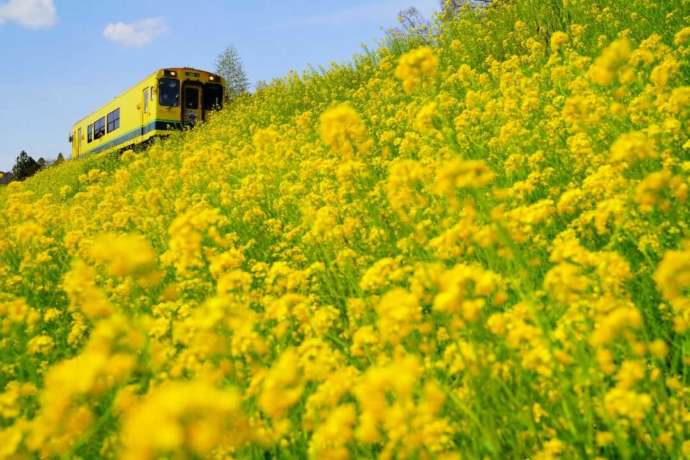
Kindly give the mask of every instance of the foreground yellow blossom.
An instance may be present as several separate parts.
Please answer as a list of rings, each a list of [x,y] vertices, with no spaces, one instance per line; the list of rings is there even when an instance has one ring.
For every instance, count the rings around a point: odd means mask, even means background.
[[[511,0],[480,7],[449,1],[427,28],[388,33],[380,48],[323,72],[293,73],[249,95],[242,95],[202,125],[152,144],[146,151],[68,160],[0,190],[0,459],[323,459],[684,458],[690,456],[690,132],[690,35],[687,0],[567,0]]]
[[[438,64],[438,59],[431,48],[423,47],[411,51],[401,57],[395,73],[396,77],[402,81],[404,90],[409,93],[411,92],[426,80],[435,76],[437,72]]]

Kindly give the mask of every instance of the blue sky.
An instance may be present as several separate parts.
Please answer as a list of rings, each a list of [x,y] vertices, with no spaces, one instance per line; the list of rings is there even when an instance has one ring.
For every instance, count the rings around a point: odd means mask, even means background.
[[[169,66],[187,66],[213,70],[215,57],[228,45],[233,44],[239,51],[251,82],[284,76],[290,70],[301,71],[308,67],[347,61],[365,44],[372,45],[383,36],[383,29],[397,25],[397,12],[409,6],[415,6],[428,17],[437,8],[438,0],[260,0],[252,1],[230,0],[98,0],[0,0],[0,170],[9,170],[22,148],[35,157],[55,158],[59,152],[69,154],[68,133],[72,124],[157,68]]]

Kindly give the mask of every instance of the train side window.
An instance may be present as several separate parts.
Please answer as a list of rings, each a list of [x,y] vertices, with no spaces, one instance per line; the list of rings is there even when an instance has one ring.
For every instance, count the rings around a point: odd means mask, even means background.
[[[93,124],[89,124],[87,130],[87,139],[88,143],[92,142],[94,138],[94,126]]]
[[[101,118],[97,120],[94,124],[94,140],[100,138],[104,136],[106,132],[105,123],[105,117],[101,117]]]
[[[107,116],[107,132],[109,133],[119,128],[120,124],[120,109],[118,108],[111,112]]]
[[[161,106],[174,107],[178,107],[180,104],[180,84],[179,80],[171,78],[161,78],[159,81],[159,103]]]

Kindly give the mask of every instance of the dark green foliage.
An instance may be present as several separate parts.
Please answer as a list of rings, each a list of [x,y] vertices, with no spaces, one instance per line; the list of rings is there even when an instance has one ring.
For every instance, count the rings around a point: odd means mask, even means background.
[[[13,167],[12,172],[16,180],[23,180],[33,175],[37,172],[42,168],[41,164],[35,160],[29,155],[23,150],[17,158],[15,164]],[[44,165],[46,160],[43,160]]]

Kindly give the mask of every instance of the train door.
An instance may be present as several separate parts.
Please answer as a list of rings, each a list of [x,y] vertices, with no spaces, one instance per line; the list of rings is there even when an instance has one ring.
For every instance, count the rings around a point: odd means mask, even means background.
[[[198,121],[203,119],[203,115],[201,107],[201,101],[202,89],[200,85],[194,83],[186,82],[183,86],[182,115],[182,121],[186,124],[193,125]]]
[[[152,96],[152,87],[147,87],[142,90],[142,98],[141,125],[141,135],[144,135],[153,130],[156,126],[150,126],[152,122],[152,108],[151,104]]]
[[[82,129],[83,128],[79,127],[76,134],[76,156],[79,157],[81,153],[82,130]]]

